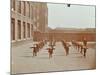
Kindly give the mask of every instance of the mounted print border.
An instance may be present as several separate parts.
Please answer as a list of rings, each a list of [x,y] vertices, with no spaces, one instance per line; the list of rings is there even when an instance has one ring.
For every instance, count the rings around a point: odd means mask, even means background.
[[[53,72],[66,71],[85,70],[89,70],[96,69],[96,6],[92,5],[86,5],[58,3],[34,2],[36,1],[25,1],[11,0],[11,47],[11,74],[27,74],[34,73]]]

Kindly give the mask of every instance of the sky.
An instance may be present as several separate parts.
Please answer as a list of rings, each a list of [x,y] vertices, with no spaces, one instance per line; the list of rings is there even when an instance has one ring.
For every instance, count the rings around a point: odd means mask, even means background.
[[[54,28],[58,27],[71,28],[95,28],[95,7],[93,6],[77,5],[72,5],[69,7],[68,8],[66,4],[55,4],[49,3],[47,4],[48,8],[48,26],[54,29]]]

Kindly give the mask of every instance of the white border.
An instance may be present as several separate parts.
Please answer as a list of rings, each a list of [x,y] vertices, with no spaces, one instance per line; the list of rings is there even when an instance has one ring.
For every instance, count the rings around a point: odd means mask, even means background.
[[[10,72],[9,74],[10,70],[10,0],[1,0],[0,3],[0,75],[10,75]],[[96,28],[97,34],[96,32],[97,36],[97,38],[96,47],[97,45],[96,49],[97,47],[96,52],[97,50],[96,54],[97,52],[96,58],[97,56],[97,68],[96,70],[80,71],[73,71],[69,72],[71,71],[65,72],[61,72],[47,73],[33,74],[36,75],[41,75],[39,74],[44,75],[51,75],[49,74],[56,75],[54,74],[63,75],[67,75],[65,74],[70,75],[77,75],[75,74],[80,75],[91,75],[89,74],[94,75],[98,75],[100,70],[100,47],[99,49],[100,41],[100,32],[99,34],[100,30],[100,7],[99,9],[100,5],[100,0],[95,0],[97,1],[93,0],[32,0],[35,1],[52,2],[63,3],[80,4],[91,5],[96,5],[96,11],[97,9],[96,15],[97,13],[96,18]],[[28,73],[27,75],[29,75]]]

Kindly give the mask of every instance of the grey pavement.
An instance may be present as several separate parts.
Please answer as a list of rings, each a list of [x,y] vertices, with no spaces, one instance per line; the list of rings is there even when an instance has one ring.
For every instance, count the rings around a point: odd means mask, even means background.
[[[88,47],[86,58],[84,58],[82,54],[80,54],[72,45],[70,48],[69,55],[67,56],[65,56],[65,52],[63,47],[61,43],[62,42],[57,42],[55,48],[53,55],[53,56],[50,60],[48,56],[48,51],[45,49],[48,48],[48,44],[47,44],[39,51],[38,56],[34,57],[32,55],[32,49],[30,47],[32,46],[32,42],[27,42],[29,43],[25,43],[18,46],[19,45],[15,46],[12,46],[12,54],[11,58],[12,56],[11,66],[12,70],[12,74],[21,73],[29,73],[44,72],[58,71],[62,71],[77,70],[93,69],[97,68],[96,67],[96,60],[95,62],[96,58],[95,52],[96,53],[95,45],[94,43],[90,43],[89,48]]]

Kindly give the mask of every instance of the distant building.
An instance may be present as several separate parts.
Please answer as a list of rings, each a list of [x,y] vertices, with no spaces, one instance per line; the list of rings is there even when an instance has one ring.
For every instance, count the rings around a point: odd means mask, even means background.
[[[59,28],[51,29],[49,28],[47,33],[44,33],[44,35],[48,38],[46,39],[50,40],[50,36],[51,37],[56,40],[63,40],[70,41],[74,40],[79,41],[83,41],[84,37],[85,39],[86,37],[87,41],[96,41],[96,28]],[[43,35],[43,34],[42,33],[42,35]]]
[[[41,32],[45,32],[47,27],[48,27],[48,11],[47,4],[45,3],[34,3],[36,7],[37,11],[38,12],[34,15],[37,15],[37,18],[36,23],[38,24],[36,24],[38,28],[39,31]]]
[[[40,2],[35,3],[37,2],[25,1],[11,0],[11,38],[12,42],[23,41],[21,40],[26,40],[34,38],[32,35],[34,30],[35,31],[45,32],[45,30],[48,25],[48,11],[47,4],[45,3],[38,3]]]

